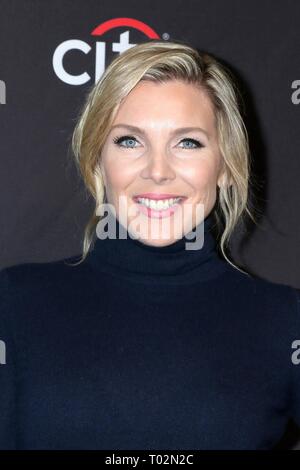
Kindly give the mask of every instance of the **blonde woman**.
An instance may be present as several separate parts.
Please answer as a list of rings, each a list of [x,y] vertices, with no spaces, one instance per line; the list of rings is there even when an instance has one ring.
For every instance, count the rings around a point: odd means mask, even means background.
[[[43,264],[29,263],[4,269],[1,273],[0,337],[3,347],[0,382],[0,448],[12,449],[271,449],[281,440],[290,419],[300,426],[300,326],[299,291],[287,285],[273,283],[249,274],[234,264],[227,254],[228,240],[245,213],[255,219],[249,206],[250,162],[247,134],[240,110],[239,94],[232,74],[209,54],[198,52],[188,44],[153,40],[132,47],[114,60],[87,96],[74,131],[72,143],[77,165],[87,189],[95,199],[95,207],[83,237],[82,251],[78,257]]]

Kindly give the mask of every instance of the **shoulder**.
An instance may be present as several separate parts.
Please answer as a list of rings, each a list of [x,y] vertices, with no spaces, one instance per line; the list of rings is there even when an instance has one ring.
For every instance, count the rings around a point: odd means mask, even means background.
[[[78,265],[74,265],[80,258],[76,256],[45,263],[25,263],[3,268],[0,272],[0,322],[8,319],[17,315],[19,320],[23,318],[29,319],[29,317],[45,310],[59,301],[67,300],[71,296],[73,292],[79,291],[79,287],[89,280],[88,272],[89,268],[84,262]]]
[[[243,311],[250,314],[252,319],[259,321],[261,325],[277,325],[278,328],[283,327],[295,332],[295,328],[298,328],[300,321],[300,289],[294,287],[286,283],[279,283],[265,279],[256,274],[244,273],[229,265],[223,280],[225,290],[232,299],[236,299],[236,302],[243,306]]]
[[[255,297],[259,297],[261,300],[271,298],[276,301],[291,299],[293,303],[299,303],[300,289],[293,287],[286,283],[281,283],[272,281],[255,274],[240,271],[228,264],[225,276],[225,283],[240,291],[247,292]]]
[[[83,263],[76,266],[75,263],[79,261],[79,255],[50,262],[41,263],[35,262],[19,264],[0,269],[0,290],[1,294],[12,291],[16,292],[20,289],[27,290],[25,289],[46,287],[53,283],[59,283],[63,280],[67,280],[71,277],[80,276],[86,268],[86,265]]]

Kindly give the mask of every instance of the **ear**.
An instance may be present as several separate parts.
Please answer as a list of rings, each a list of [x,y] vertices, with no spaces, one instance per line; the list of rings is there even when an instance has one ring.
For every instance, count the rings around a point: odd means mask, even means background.
[[[233,182],[232,181],[232,177],[230,176],[228,177],[225,166],[224,161],[222,161],[220,170],[219,171],[219,175],[217,180],[217,184],[219,188],[223,187],[232,186]]]
[[[221,154],[219,156],[218,173],[217,181],[217,185],[220,189],[225,183],[225,165],[224,160]]]
[[[227,176],[224,174],[222,174],[218,179],[218,180],[217,184],[219,188],[224,187],[228,187],[233,185],[232,178],[230,177],[228,182],[228,180]]]
[[[102,181],[104,186],[106,185],[106,181],[104,169],[102,164],[101,159],[100,159],[97,164],[94,172],[97,177]]]
[[[105,200],[106,196],[106,188],[104,175],[102,171],[101,170],[100,165],[98,162],[93,172],[94,174],[94,182],[96,194],[97,202],[102,204]]]
[[[217,185],[220,189],[224,184],[224,174],[222,174],[222,175],[218,177],[217,184]]]
[[[221,167],[219,171],[219,175],[217,180],[217,184],[219,188],[223,187],[226,183],[226,174],[224,166],[225,165],[221,165]]]

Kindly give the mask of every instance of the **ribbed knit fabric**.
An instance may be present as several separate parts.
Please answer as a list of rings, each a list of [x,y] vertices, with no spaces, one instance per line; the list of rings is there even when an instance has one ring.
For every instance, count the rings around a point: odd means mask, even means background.
[[[112,450],[139,449],[152,450],[217,449],[269,449],[274,447],[284,433],[288,420],[293,419],[300,427],[300,371],[295,340],[300,341],[300,291],[289,286],[275,283],[242,273],[233,267],[218,254],[212,230],[212,215],[204,219],[204,246],[199,250],[185,250],[186,236],[165,247],[155,247],[131,238],[97,239],[86,260],[78,266],[70,266],[78,257],[47,263],[28,263],[3,269],[0,274],[0,363],[6,361],[0,365],[0,449],[103,449]]]

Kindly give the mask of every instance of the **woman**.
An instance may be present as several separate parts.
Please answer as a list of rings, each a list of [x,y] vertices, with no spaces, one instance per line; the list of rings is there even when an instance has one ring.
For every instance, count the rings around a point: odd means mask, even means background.
[[[5,346],[5,363],[1,364],[0,448],[38,449],[271,449],[278,443],[290,418],[300,425],[300,370],[298,348],[300,333],[299,291],[289,286],[270,282],[246,273],[229,260],[225,251],[230,235],[245,213],[252,215],[248,206],[249,154],[246,130],[239,109],[237,90],[229,72],[209,54],[201,54],[186,44],[153,40],[133,47],[116,58],[87,96],[73,135],[74,154],[86,186],[95,199],[95,210],[85,232],[82,257],[40,264],[30,263],[4,269],[1,273],[1,338]]]

